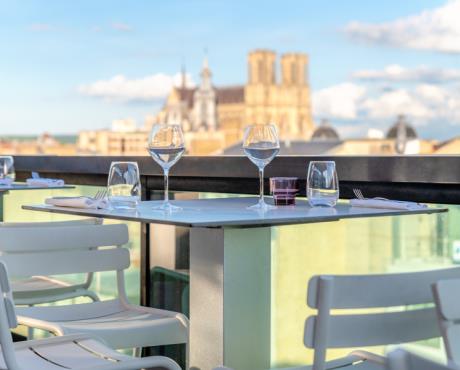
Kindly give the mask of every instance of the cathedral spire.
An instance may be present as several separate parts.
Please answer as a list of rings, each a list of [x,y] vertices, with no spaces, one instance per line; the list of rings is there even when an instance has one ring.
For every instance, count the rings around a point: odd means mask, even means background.
[[[184,90],[186,89],[186,71],[184,59],[182,59],[181,68],[181,89]]]
[[[201,77],[201,89],[206,90],[208,90],[212,88],[212,84],[211,79],[212,75],[211,71],[209,67],[208,59],[207,55],[207,51],[205,51],[205,54],[202,65],[202,70],[200,75]]]

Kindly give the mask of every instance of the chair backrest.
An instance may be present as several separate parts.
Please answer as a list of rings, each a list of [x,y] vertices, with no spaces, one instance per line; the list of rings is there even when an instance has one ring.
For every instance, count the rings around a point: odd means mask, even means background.
[[[12,339],[10,329],[17,327],[17,320],[14,303],[13,299],[6,266],[3,262],[0,262],[0,336],[1,354],[4,358],[7,369],[12,370],[19,370],[19,367],[17,363]]]
[[[331,275],[315,276],[309,281],[307,302],[309,307],[317,309],[317,314],[308,318],[305,323],[304,342],[306,347],[315,349],[313,370],[324,370],[327,348],[343,348],[395,344],[416,341],[440,336],[431,290],[431,284],[441,279],[460,278],[460,267],[446,269],[409,273],[368,275]],[[384,312],[374,313],[332,314],[330,310],[354,309],[395,308],[405,306],[405,310],[388,310]],[[408,309],[412,305],[423,305]]]
[[[429,360],[413,354],[402,349],[398,349],[389,353],[387,358],[386,365],[386,370],[458,370],[458,368],[452,365],[447,366]]]
[[[432,288],[438,316],[440,330],[443,338],[448,358],[452,362],[460,364],[460,296],[460,279],[451,279],[447,280],[441,280],[433,284]]]
[[[33,225],[19,227],[15,225],[9,226],[4,224],[0,229],[0,260],[7,264],[10,276],[26,277],[36,275],[54,275],[121,270],[126,269],[130,263],[129,250],[119,247],[128,242],[129,238],[127,226],[123,224],[108,225],[90,224],[63,224],[57,227],[51,223],[48,225],[44,224],[39,227]]]
[[[91,225],[99,225],[103,223],[103,219],[99,218],[84,218],[80,219],[63,221],[55,221],[49,222],[51,221],[25,222],[0,222],[0,227],[16,227],[20,228],[25,227],[42,227],[51,226],[55,227],[66,226]]]

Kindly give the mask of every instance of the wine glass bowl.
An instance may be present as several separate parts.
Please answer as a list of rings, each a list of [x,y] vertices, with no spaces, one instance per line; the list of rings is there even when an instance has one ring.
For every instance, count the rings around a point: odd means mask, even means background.
[[[245,131],[243,141],[243,148],[244,152],[251,162],[257,166],[259,170],[259,181],[260,185],[259,198],[259,202],[248,208],[267,210],[274,208],[276,208],[265,203],[264,198],[264,169],[275,157],[278,153],[280,148],[279,140],[276,128],[273,124],[258,124],[248,126]]]
[[[167,124],[161,123],[153,125],[149,138],[148,147],[148,151],[156,163],[157,163],[163,168],[164,176],[164,200],[162,204],[154,209],[170,211],[176,211],[182,208],[172,205],[169,201],[169,170],[181,157],[185,151],[185,143],[182,131],[181,126],[177,124]]]

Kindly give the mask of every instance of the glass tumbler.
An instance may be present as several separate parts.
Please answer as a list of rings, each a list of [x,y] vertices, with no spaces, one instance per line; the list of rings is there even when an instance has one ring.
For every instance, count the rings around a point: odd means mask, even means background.
[[[296,195],[299,191],[298,178],[294,177],[275,177],[270,179],[270,191],[273,196],[275,205],[280,206],[295,205],[295,199]]]
[[[112,162],[109,173],[107,186],[108,194],[108,199],[112,208],[122,210],[135,210],[141,199],[141,191],[139,170],[137,162]]]
[[[308,168],[307,183],[307,195],[309,203],[312,207],[319,206],[331,207],[335,206],[339,197],[339,185],[335,162],[333,161],[311,161]]]

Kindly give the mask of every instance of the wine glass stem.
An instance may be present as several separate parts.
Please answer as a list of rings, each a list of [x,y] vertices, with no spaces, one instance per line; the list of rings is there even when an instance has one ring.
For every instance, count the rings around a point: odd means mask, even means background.
[[[169,202],[169,169],[164,169],[164,202],[167,203]]]
[[[264,168],[262,167],[263,168],[259,168],[259,172],[260,190],[259,199],[259,203],[264,203]]]

